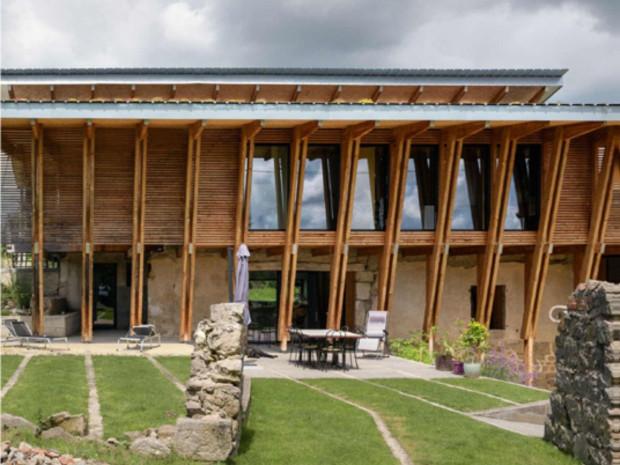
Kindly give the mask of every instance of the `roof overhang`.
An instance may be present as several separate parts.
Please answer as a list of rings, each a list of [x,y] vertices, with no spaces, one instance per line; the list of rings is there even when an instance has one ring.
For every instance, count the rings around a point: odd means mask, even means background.
[[[542,121],[559,122],[594,121],[620,123],[620,104],[604,105],[463,105],[437,104],[426,105],[410,104],[314,104],[176,103],[92,103],[70,102],[3,102],[1,119],[84,119],[117,120],[121,119],[210,120],[304,120],[347,121],[357,120],[402,121],[430,120],[437,121]]]

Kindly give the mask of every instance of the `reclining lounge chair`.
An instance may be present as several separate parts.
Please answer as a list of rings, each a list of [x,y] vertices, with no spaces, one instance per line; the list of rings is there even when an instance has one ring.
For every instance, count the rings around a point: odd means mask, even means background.
[[[68,351],[70,349],[67,337],[60,337],[45,335],[34,335],[26,322],[21,321],[14,319],[3,321],[3,325],[9,330],[9,336],[6,341],[7,342],[18,341],[23,346],[24,342],[29,350],[30,348],[30,343],[44,343],[44,348],[49,347],[50,351],[52,351],[51,342],[65,341]]]
[[[117,352],[121,342],[126,342],[126,349],[129,349],[129,344],[134,344],[139,345],[140,352],[142,352],[146,343],[150,347],[161,346],[161,338],[154,325],[150,324],[151,325],[140,325],[131,327],[125,336],[120,338],[117,343]],[[152,341],[158,340],[156,344]]]
[[[365,328],[363,329],[358,328],[358,332],[362,333],[364,337],[357,340],[356,354],[361,351],[364,357],[368,351],[382,357],[388,356],[388,342],[387,338],[388,334],[387,330],[388,324],[388,312],[372,310],[367,313]]]

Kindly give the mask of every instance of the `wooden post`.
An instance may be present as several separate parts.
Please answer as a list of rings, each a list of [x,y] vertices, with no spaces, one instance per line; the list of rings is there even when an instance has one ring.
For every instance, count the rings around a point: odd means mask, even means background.
[[[369,121],[352,126],[345,129],[341,152],[342,161],[341,166],[341,172],[340,195],[335,244],[330,269],[330,288],[327,321],[328,328],[337,329],[341,318],[344,295],[350,231],[351,226],[353,201],[361,138],[377,126],[375,121]]]
[[[145,208],[146,186],[147,148],[148,121],[144,121],[136,127],[134,171],[133,223],[132,246],[132,268],[130,314],[130,326],[140,325],[142,321],[144,265],[145,248],[144,241]]]
[[[186,173],[186,189],[184,223],[183,263],[181,313],[180,338],[181,342],[188,342],[192,340],[192,324],[196,253],[196,227],[198,208],[198,194],[200,174],[201,142],[201,136],[206,124],[206,120],[202,120],[190,126],[188,132],[188,147]]]
[[[392,158],[388,214],[385,236],[385,243],[381,255],[379,270],[378,295],[377,309],[389,311],[391,307],[398,257],[398,252],[400,236],[409,161],[412,139],[422,134],[435,124],[430,121],[424,121],[398,128],[394,131],[395,143],[392,149]]]
[[[436,324],[440,308],[449,251],[449,243],[453,211],[460,163],[464,139],[486,128],[488,124],[484,122],[475,122],[449,129],[444,133],[440,149],[440,187],[438,212],[433,250],[427,261],[427,285],[426,304],[423,327],[423,331],[428,335],[432,347],[432,329]]]
[[[93,278],[94,256],[94,180],[95,158],[95,129],[90,120],[85,126],[83,145],[83,184],[82,217],[83,240],[82,247],[82,285],[81,308],[81,337],[83,342],[92,342],[93,332]]]
[[[478,284],[477,301],[477,310],[476,319],[489,327],[491,318],[497,278],[502,250],[502,243],[511,183],[518,140],[528,135],[538,131],[550,124],[546,122],[521,124],[504,128],[502,133],[498,159],[493,171],[491,197],[491,213],[487,237],[487,242]]]
[[[571,140],[601,127],[603,123],[581,123],[567,126],[556,127],[554,131],[552,155],[550,164],[545,176],[544,189],[541,205],[541,212],[535,249],[529,258],[526,279],[527,285],[521,333],[521,337],[524,341],[524,353],[526,369],[529,369],[528,373],[532,373],[533,361],[533,350],[543,294],[545,286],[550,257],[553,251],[553,240],[562,187],[563,178]]]
[[[616,181],[615,175],[619,161],[615,153],[616,145],[620,139],[620,130],[613,128],[609,128],[607,136],[604,157],[600,173],[595,174],[596,178],[594,198],[591,215],[587,246],[584,254],[579,277],[580,282],[585,282],[590,279],[596,279],[603,251],[609,216],[613,195],[613,186]]]
[[[286,241],[282,258],[282,276],[278,325],[278,337],[281,343],[281,350],[286,351],[288,338],[287,329],[292,323],[297,262],[302,199],[303,199],[303,188],[305,176],[305,170],[308,148],[308,138],[320,127],[320,122],[310,122],[294,128],[293,135],[289,194],[287,212]]]
[[[35,334],[43,335],[44,327],[44,251],[43,216],[44,193],[43,188],[43,126],[34,120],[30,123],[32,129],[31,138],[31,163],[32,173],[31,178],[32,188],[32,303],[31,303],[33,330]]]

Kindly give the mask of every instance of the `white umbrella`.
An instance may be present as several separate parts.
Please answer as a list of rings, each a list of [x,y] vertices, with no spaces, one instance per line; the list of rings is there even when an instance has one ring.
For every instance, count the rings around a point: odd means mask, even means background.
[[[247,326],[252,322],[249,310],[248,298],[249,292],[249,265],[248,261],[250,254],[249,250],[245,244],[241,244],[237,252],[237,260],[238,258],[236,273],[236,281],[234,297],[234,303],[244,303],[244,324]]]

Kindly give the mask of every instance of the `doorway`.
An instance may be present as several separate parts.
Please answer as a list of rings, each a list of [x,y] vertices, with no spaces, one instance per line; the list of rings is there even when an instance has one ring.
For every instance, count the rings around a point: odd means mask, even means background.
[[[117,267],[116,263],[95,263],[93,273],[93,316],[92,320],[94,329],[115,329],[117,325]]]

